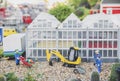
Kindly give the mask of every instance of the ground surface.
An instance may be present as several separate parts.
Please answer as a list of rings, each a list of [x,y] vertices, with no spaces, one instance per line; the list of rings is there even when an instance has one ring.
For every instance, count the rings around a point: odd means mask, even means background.
[[[92,72],[97,70],[93,64],[94,63],[85,63],[85,62],[80,64],[80,66],[84,68],[86,71],[87,72],[83,75],[84,74],[74,74],[73,72],[74,68],[63,67],[62,64],[64,63],[58,62],[54,62],[53,66],[49,66],[48,62],[47,61],[45,62],[36,62],[33,66],[32,68],[27,68],[27,67],[22,65],[22,63],[20,66],[16,66],[15,63],[15,61],[14,61],[2,60],[4,61],[0,61],[0,74],[11,72],[15,72],[15,73],[19,78],[23,78],[27,73],[30,73],[39,80],[36,81],[68,81],[65,79],[72,78],[79,78],[83,81],[90,81],[90,77]],[[103,69],[101,73],[100,74],[101,81],[107,81],[108,78],[110,74],[110,69],[112,65],[111,63],[103,63],[102,68],[103,66],[102,70]],[[42,74],[42,76],[39,75]]]

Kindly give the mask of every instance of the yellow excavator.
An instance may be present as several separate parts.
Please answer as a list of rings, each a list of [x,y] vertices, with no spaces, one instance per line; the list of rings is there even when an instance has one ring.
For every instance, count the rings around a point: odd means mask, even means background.
[[[53,54],[57,56],[61,61],[62,62],[64,63],[63,66],[74,67],[79,64],[81,63],[81,59],[78,54],[79,52],[79,48],[75,47],[70,47],[69,51],[68,52],[68,59],[66,59],[62,54],[61,55],[59,51],[53,50],[49,51],[51,50],[46,50],[46,54],[47,60],[51,66],[51,57]]]

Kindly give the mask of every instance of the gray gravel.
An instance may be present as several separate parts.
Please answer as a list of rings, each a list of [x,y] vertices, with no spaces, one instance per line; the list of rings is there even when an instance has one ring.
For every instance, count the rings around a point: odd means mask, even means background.
[[[59,62],[55,62],[54,61],[53,66],[49,66],[48,62],[47,61],[45,62],[36,62],[33,66],[32,68],[27,68],[27,67],[22,65],[22,64],[18,66],[15,65],[15,61],[2,60],[4,61],[0,61],[0,74],[9,73],[9,72],[13,72],[20,78],[24,78],[24,77],[27,73],[31,73],[32,76],[36,78],[37,81],[73,81],[70,79],[74,79],[78,78],[82,80],[83,81],[90,81],[90,77],[92,72],[95,71],[97,71],[96,67],[92,64],[94,63],[88,63],[84,62],[79,65],[80,66],[86,70],[86,72],[83,76],[83,74],[74,74],[73,72],[74,68],[63,67],[62,64],[64,63]],[[110,69],[112,64],[110,63],[103,63],[102,68],[102,72],[100,74],[101,81],[107,81],[110,74]],[[79,81],[81,80],[77,80],[75,81]]]

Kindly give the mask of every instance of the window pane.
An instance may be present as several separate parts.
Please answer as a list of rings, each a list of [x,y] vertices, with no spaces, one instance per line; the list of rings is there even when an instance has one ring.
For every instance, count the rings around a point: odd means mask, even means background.
[[[78,41],[78,47],[81,48],[81,41]]]
[[[104,28],[108,28],[108,20],[104,20]]]
[[[113,23],[109,23],[109,27],[112,28],[113,28]]]
[[[52,31],[52,39],[56,39],[56,31]]]
[[[112,41],[107,42],[109,43],[108,48],[112,48]]]
[[[101,58],[103,55],[102,50],[99,50],[99,53],[101,54]]]
[[[93,37],[93,32],[91,31],[89,31],[89,38],[92,39]]]
[[[99,41],[98,45],[100,49],[101,47],[102,49],[102,41]]]
[[[117,48],[117,41],[114,41],[113,44],[114,48]]]
[[[68,31],[68,39],[72,38],[72,31]]]
[[[108,52],[108,56],[111,57],[112,57],[112,50],[109,50]]]
[[[116,57],[117,57],[117,50],[114,50],[113,52],[113,56]]]
[[[97,39],[97,32],[94,32],[94,38]]]
[[[37,56],[37,50],[34,49],[33,52],[33,56]]]
[[[91,41],[89,41],[89,48],[93,48],[92,47],[93,42]]]
[[[104,31],[104,39],[107,39],[107,31]]]
[[[41,31],[38,31],[38,38],[41,38]]]
[[[94,41],[94,48],[97,48],[97,41]]]
[[[72,20],[68,20],[68,27],[71,28],[72,28]]]
[[[98,23],[94,23],[94,28],[98,28]]]
[[[65,31],[63,31],[63,36],[62,34],[64,40],[65,39],[67,38],[67,32]]]
[[[63,23],[63,27],[66,28],[67,28],[67,23]]]
[[[107,50],[103,50],[103,57],[107,57]]]
[[[102,31],[99,31],[99,39],[102,39]]]
[[[73,20],[73,28],[76,28],[77,26],[77,20]]]
[[[38,56],[42,56],[41,51],[39,48],[38,52]]]
[[[82,50],[82,53],[85,58],[86,56],[86,50]]]
[[[104,45],[103,43],[105,49],[106,47],[107,49],[107,44],[108,46],[107,41],[104,41]]]
[[[77,37],[77,32],[75,31],[73,31],[73,38],[76,39]]]
[[[81,32],[78,32],[78,38],[81,38]]]
[[[114,38],[117,39],[117,32],[115,30],[114,34]]]
[[[78,51],[79,57],[83,57],[81,54],[81,50]]]
[[[83,41],[83,44],[82,42],[83,46],[81,47],[86,48],[86,41]]]
[[[46,50],[43,50],[43,56],[46,56]]]
[[[99,20],[99,28],[103,28],[103,20]]]
[[[62,38],[62,31],[59,31],[58,34],[58,38]]]
[[[51,38],[51,34],[52,32],[51,31],[47,31],[46,34],[46,38],[49,38],[47,39]],[[45,38],[45,37],[44,36],[44,38]]]
[[[112,31],[109,31],[109,39],[112,39],[112,35],[113,35]]]
[[[92,57],[92,50],[89,50],[89,57]]]
[[[83,31],[83,38],[86,38],[86,31]]]

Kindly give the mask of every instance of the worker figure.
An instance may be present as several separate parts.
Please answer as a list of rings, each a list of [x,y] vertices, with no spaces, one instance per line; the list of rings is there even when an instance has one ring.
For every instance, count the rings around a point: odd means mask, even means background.
[[[18,49],[15,50],[15,56],[14,54],[15,58],[16,65],[19,65],[20,61],[20,55]]]
[[[100,57],[97,57],[96,64],[98,71],[99,74],[101,71],[101,67],[102,63]]]
[[[101,72],[101,63],[102,65],[101,59],[101,55],[98,50],[96,50],[94,56],[94,64],[97,68],[99,73]]]

